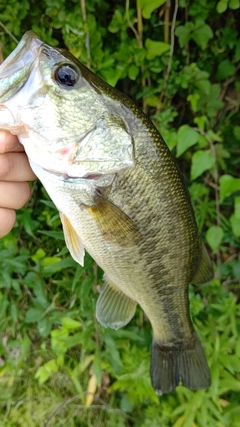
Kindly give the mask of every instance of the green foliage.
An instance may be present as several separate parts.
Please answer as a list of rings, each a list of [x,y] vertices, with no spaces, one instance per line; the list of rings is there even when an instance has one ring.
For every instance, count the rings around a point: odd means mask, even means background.
[[[238,0],[180,0],[176,20],[169,21],[174,15],[174,1],[169,14],[167,3],[161,0],[118,1],[87,0],[84,11],[78,1],[48,0],[37,2],[32,0],[0,2],[0,11],[2,52],[5,58],[16,45],[14,38],[20,39],[24,32],[31,28],[48,44],[66,47],[106,81],[127,93],[150,116],[176,156],[188,184],[200,231],[204,235],[216,267],[216,278],[210,283],[197,288],[190,287],[191,313],[206,351],[212,374],[212,385],[209,390],[192,392],[180,386],[170,395],[157,397],[152,389],[148,372],[151,341],[151,327],[140,310],[128,326],[118,331],[102,328],[95,319],[95,308],[103,274],[87,254],[84,268],[74,262],[65,247],[59,218],[54,206],[39,183],[35,184],[32,198],[28,205],[17,213],[17,222],[12,232],[0,241],[0,397],[0,427],[46,426],[117,427],[239,427],[240,370],[239,317],[240,261],[240,136],[239,115],[240,83],[239,76],[240,42],[239,32],[240,6]],[[174,44],[170,29],[174,30]]]

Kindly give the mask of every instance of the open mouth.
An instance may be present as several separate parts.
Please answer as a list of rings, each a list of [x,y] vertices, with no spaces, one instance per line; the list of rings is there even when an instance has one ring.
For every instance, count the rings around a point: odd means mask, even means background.
[[[92,180],[96,180],[101,178],[103,175],[101,174],[88,174],[84,176],[83,175],[82,179]]]

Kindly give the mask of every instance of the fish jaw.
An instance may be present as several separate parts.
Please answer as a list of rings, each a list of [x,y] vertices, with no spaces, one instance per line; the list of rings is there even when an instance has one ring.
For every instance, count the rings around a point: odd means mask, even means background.
[[[26,82],[29,76],[30,70],[33,63],[35,59],[38,54],[40,47],[43,43],[37,36],[34,32],[28,31],[22,38],[20,42],[14,50],[8,57],[0,66],[0,103],[4,102],[8,99],[16,94],[22,87]]]

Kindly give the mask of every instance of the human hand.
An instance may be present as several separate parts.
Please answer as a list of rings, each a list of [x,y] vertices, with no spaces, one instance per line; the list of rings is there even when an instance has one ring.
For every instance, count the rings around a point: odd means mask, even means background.
[[[16,218],[16,214],[15,210],[21,208],[27,201],[30,197],[31,193],[30,187],[28,182],[37,178],[31,169],[23,147],[19,142],[18,138],[10,133],[0,130],[0,238],[6,235],[13,228]]]

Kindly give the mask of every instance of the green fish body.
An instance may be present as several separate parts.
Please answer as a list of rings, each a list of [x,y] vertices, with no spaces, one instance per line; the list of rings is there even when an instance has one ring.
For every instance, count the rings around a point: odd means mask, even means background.
[[[137,304],[141,306],[151,323],[153,331],[153,339],[150,371],[153,386],[158,394],[172,392],[181,380],[184,385],[193,390],[209,387],[211,381],[209,370],[201,344],[190,319],[188,292],[189,283],[201,284],[213,278],[213,268],[197,227],[188,191],[175,160],[155,127],[130,99],[100,79],[67,52],[44,44],[33,32],[27,32],[15,50],[0,67],[0,127],[17,134],[25,149],[31,165],[60,212],[66,243],[74,259],[83,266],[85,248],[104,271],[104,283],[96,306],[96,315],[102,325],[117,329],[127,324],[134,315]]]

